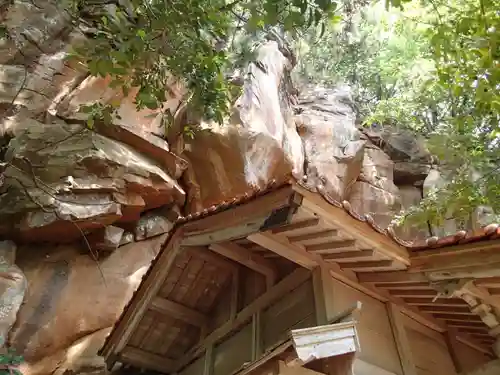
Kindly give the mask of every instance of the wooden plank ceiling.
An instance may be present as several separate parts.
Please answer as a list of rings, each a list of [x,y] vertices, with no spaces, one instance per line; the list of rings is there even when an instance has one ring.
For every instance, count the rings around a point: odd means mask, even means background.
[[[143,297],[144,291],[138,291],[111,335],[119,337],[113,347],[108,343],[107,355],[112,352],[128,363],[165,372],[173,371],[184,356],[215,328],[212,317],[217,304],[223,294],[232,289],[238,294],[237,276],[242,268],[263,276],[267,290],[274,285],[295,267],[313,268],[322,266],[335,278],[382,301],[397,303],[407,315],[432,328],[442,332],[448,329],[457,330],[465,339],[483,349],[492,345],[494,339],[489,333],[489,329],[461,298],[436,298],[437,294],[423,274],[411,269],[411,254],[406,248],[340,209],[329,204],[316,194],[298,194],[288,189],[286,193],[268,198],[263,209],[269,211],[280,207],[291,198],[295,211],[283,225],[262,231],[252,231],[240,238],[221,240],[202,231],[203,222],[198,221],[178,235],[185,245],[171,254],[163,254],[165,266],[154,265],[142,283],[154,285],[156,275],[165,271],[166,276],[157,288],[148,288],[149,297]],[[223,211],[218,220],[214,216],[206,218],[211,226],[227,237],[228,220],[245,222],[245,229],[239,228],[235,233],[243,233],[250,227],[261,228],[264,221],[255,213],[257,202],[251,206],[240,206],[237,212]],[[500,277],[475,281],[488,289],[491,296],[500,296]],[[134,314],[142,308],[143,314],[136,314],[140,319],[127,337],[128,322],[122,324],[121,320],[133,320]],[[250,212],[258,219],[241,218]],[[185,238],[187,230],[192,230],[194,235]],[[420,268],[428,263],[419,262]]]

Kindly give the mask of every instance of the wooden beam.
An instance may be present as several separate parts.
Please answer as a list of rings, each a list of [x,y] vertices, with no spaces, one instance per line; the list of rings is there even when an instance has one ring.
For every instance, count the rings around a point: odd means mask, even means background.
[[[328,285],[324,285],[328,282],[327,278],[331,278],[327,270],[322,266],[318,266],[313,270],[312,274],[312,278],[314,299],[316,319],[316,325],[323,325],[327,324],[328,320],[327,305],[328,302],[326,301],[328,290]]]
[[[407,336],[405,327],[400,310],[394,303],[386,303],[389,320],[391,326],[400,360],[403,371],[403,375],[417,375],[417,371],[413,357],[409,341]]]
[[[485,332],[487,332],[484,327],[476,327],[468,326],[462,327],[459,325],[458,324],[456,325],[449,324],[448,326],[451,328],[456,328],[456,329],[466,333]]]
[[[247,237],[251,241],[297,264],[310,270],[316,267],[320,258],[315,257],[304,250],[290,244],[285,240],[280,241],[278,237],[268,232],[262,232],[253,234]]]
[[[487,278],[483,278],[475,279],[474,282],[477,286],[489,287],[498,286],[500,285],[500,277],[485,277]]]
[[[337,230],[333,229],[329,230],[325,230],[317,232],[298,235],[288,237],[288,240],[292,243],[297,243],[324,238],[333,237],[337,236],[338,232]]]
[[[148,308],[149,303],[156,295],[174,264],[175,260],[181,249],[180,244],[183,233],[182,228],[178,228],[171,233],[166,242],[166,244],[157,256],[147,273],[144,281],[140,284],[129,305],[119,320],[104,346],[98,353],[106,358],[119,353],[126,345],[135,329],[141,320]]]
[[[481,352],[487,355],[491,358],[493,358],[491,347],[486,347],[483,345],[478,344],[476,340],[471,339],[469,335],[465,335],[461,334],[461,335],[457,336],[457,340]]]
[[[482,322],[481,318],[479,316],[473,315],[461,315],[457,314],[439,313],[436,313],[432,314],[435,318],[453,321],[470,322]]]
[[[464,327],[468,328],[471,327],[478,328],[487,329],[487,327],[483,322],[479,322],[475,321],[476,322],[470,322],[458,321],[448,320],[447,323],[448,326],[457,328]]]
[[[439,332],[444,332],[446,327],[430,315],[419,311],[415,308],[405,304],[403,300],[391,295],[383,289],[378,289],[368,284],[362,284],[358,282],[357,274],[350,270],[342,270],[338,264],[325,262],[320,255],[306,252],[302,246],[295,244],[291,244],[281,235],[274,235],[271,233],[268,232],[259,234],[266,234],[265,239],[265,247],[272,251],[276,250],[283,254],[291,260],[296,259],[295,256],[298,256],[300,261],[307,265],[310,269],[314,268],[313,264],[323,265],[329,271],[333,278],[380,301],[384,302],[391,301],[401,306],[404,313],[424,325]]]
[[[226,242],[224,243],[209,245],[209,249],[221,255],[255,271],[265,276],[268,288],[273,285],[274,285],[277,279],[277,272],[273,264],[269,260],[242,247],[236,244]]]
[[[365,283],[396,283],[419,282],[427,282],[430,280],[421,274],[413,274],[406,271],[391,271],[389,272],[377,272],[362,274],[358,275],[359,281]]]
[[[288,206],[293,192],[291,186],[287,186],[279,189],[256,198],[250,203],[243,204],[225,211],[193,221],[187,223],[183,225],[185,236],[187,237],[206,232],[213,232],[217,230],[225,229],[229,226],[233,227],[247,222],[251,219],[263,216],[267,216],[273,211]]]
[[[452,314],[469,315],[474,315],[467,306],[460,306],[462,307],[454,306],[421,306],[420,305],[419,310],[431,313],[448,313]]]
[[[256,361],[260,357],[262,353],[262,332],[261,315],[261,311],[257,311],[252,317],[252,361]]]
[[[394,260],[371,260],[369,261],[360,261],[356,262],[356,261],[351,262],[339,263],[340,267],[343,268],[355,270],[361,270],[377,268],[385,268],[392,267],[394,264]]]
[[[187,246],[183,247],[183,251],[192,257],[200,259],[205,261],[218,267],[229,270],[232,272],[236,272],[238,265],[232,261],[231,261],[226,258],[216,254],[208,249],[208,247],[200,246]]]
[[[171,372],[174,366],[175,362],[172,360],[159,355],[142,350],[134,347],[127,346],[121,351],[120,356],[121,360],[140,368],[150,370],[154,370],[163,373],[167,373]]]
[[[198,357],[208,347],[215,344],[250,320],[254,314],[260,311],[281,297],[286,293],[294,289],[303,283],[311,277],[311,273],[307,270],[302,268],[298,268],[275,285],[269,290],[255,300],[249,305],[241,310],[237,315],[234,320],[228,322],[216,329],[211,333],[199,344],[195,346],[183,357],[176,363],[176,370],[180,370],[194,359]]]
[[[238,269],[232,274],[231,286],[231,290],[230,311],[230,319],[231,321],[235,319],[237,314],[239,310],[239,302],[240,280],[240,273]]]
[[[450,257],[454,258],[455,256],[469,254],[478,253],[482,251],[495,250],[500,250],[500,239],[494,239],[496,240],[481,241],[467,244],[463,244],[451,246],[448,246],[444,248],[426,250],[420,251],[410,258],[415,259],[420,259],[420,260],[433,258]]]
[[[353,238],[362,240],[369,248],[373,248],[382,254],[388,257],[399,261],[406,265],[410,265],[409,254],[406,248],[398,244],[393,240],[387,236],[377,232],[366,223],[360,221],[354,218],[348,213],[344,209],[336,207],[330,204],[319,194],[311,192],[296,184],[292,188],[303,196],[302,208],[317,214],[325,220],[332,223],[337,228],[348,234]]]
[[[454,364],[457,374],[466,371],[463,367],[462,362],[460,359],[460,354],[461,350],[459,348],[459,342],[457,338],[458,333],[456,329],[449,329],[445,334],[445,338],[451,358]]]
[[[337,241],[332,241],[325,243],[310,245],[305,246],[306,251],[320,253],[328,253],[332,250],[345,249],[345,248],[350,249],[356,249],[356,240],[339,240]]]
[[[155,311],[171,316],[186,323],[200,327],[203,327],[207,322],[207,317],[203,314],[193,309],[189,308],[177,303],[160,297],[155,297],[151,303],[150,308]]]
[[[462,268],[487,265],[500,263],[500,253],[498,250],[500,246],[495,249],[483,250],[472,252],[453,254],[453,256],[418,256],[412,257],[412,263],[409,268],[409,272],[420,272],[443,271]]]
[[[351,259],[362,258],[366,258],[373,257],[375,253],[373,250],[358,250],[356,251],[351,251],[334,253],[324,254],[322,256],[325,261],[339,261]]]
[[[275,228],[271,229],[271,232],[275,234],[282,233],[290,232],[291,231],[300,229],[309,228],[318,225],[320,221],[319,218],[310,218],[312,219],[308,219],[300,221],[295,222]]]
[[[205,355],[205,359],[204,363],[203,374],[201,375],[214,375],[214,349],[213,345],[210,345],[210,346],[206,348]]]
[[[433,306],[445,306],[468,307],[468,305],[461,299],[452,298],[448,299],[444,298],[440,298],[436,299],[427,297],[405,297],[404,300],[408,305],[424,306],[428,305]]]
[[[438,295],[437,291],[431,290],[404,290],[392,289],[388,289],[388,291],[391,295],[401,297],[434,297]]]
[[[421,281],[423,282],[418,282],[398,283],[400,284],[394,283],[375,283],[374,286],[378,288],[397,290],[433,290],[429,283],[430,282]]]

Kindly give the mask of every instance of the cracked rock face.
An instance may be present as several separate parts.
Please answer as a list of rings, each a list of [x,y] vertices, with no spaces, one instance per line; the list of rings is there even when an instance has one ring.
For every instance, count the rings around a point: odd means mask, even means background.
[[[27,362],[25,374],[49,374],[58,369],[63,373],[68,367],[83,373],[87,370],[86,364],[93,363],[98,369],[105,370],[104,365],[96,354],[104,342],[106,335],[96,333],[102,330],[109,330],[138,286],[151,261],[160,249],[167,235],[163,235],[140,243],[133,243],[120,247],[97,263],[77,246],[73,245],[50,246],[30,245],[20,246],[18,250],[17,263],[24,272],[29,285],[15,325],[10,334],[10,343],[19,353],[23,353]],[[93,351],[80,352],[85,348],[77,345],[86,338],[91,339]]]
[[[142,211],[166,205],[183,207],[185,194],[180,185],[152,159],[127,145],[91,131],[78,125],[69,125],[61,122],[47,125],[38,123],[11,141],[6,153],[7,166],[4,173],[4,183],[1,189],[0,206],[0,234],[12,234],[24,241],[72,241],[80,237],[84,232],[117,222],[125,222],[137,219]]]

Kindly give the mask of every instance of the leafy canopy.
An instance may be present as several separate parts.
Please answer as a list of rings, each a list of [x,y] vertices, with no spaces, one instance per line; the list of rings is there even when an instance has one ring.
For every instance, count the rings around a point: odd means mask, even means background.
[[[424,136],[431,153],[437,157],[446,182],[440,188],[429,192],[420,205],[403,214],[399,219],[411,219],[418,223],[430,222],[439,226],[447,217],[466,221],[477,207],[490,206],[496,213],[500,211],[500,12],[495,0],[432,0],[405,4],[404,9],[386,9],[382,3],[369,4],[362,1],[345,0],[342,23],[330,29],[320,41],[310,32],[299,43],[299,74],[309,80],[331,83],[346,82],[354,89],[359,114],[367,126],[376,124],[394,129],[403,128]]]
[[[283,31],[322,25],[334,14],[337,4],[331,0],[234,0],[229,2],[224,0],[132,0],[109,2],[105,5],[89,0],[72,0],[72,11],[91,37],[75,51],[76,57],[87,63],[91,75],[112,78],[111,86],[122,88],[126,95],[132,86],[140,88],[135,97],[137,108],[159,109],[165,100],[172,77],[183,82],[189,93],[189,100],[193,107],[201,109],[206,118],[221,122],[228,110],[232,91],[226,76],[234,64],[234,39],[243,34],[254,35],[276,25]],[[100,108],[87,109],[89,113]]]

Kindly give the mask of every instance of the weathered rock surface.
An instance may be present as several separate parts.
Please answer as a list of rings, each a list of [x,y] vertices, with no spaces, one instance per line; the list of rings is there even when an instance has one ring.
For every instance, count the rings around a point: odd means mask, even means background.
[[[23,269],[28,281],[28,287],[24,303],[18,314],[18,319],[10,335],[10,342],[18,353],[23,353],[28,365],[29,373],[44,374],[53,373],[57,368],[62,375],[65,365],[69,371],[73,365],[85,367],[85,363],[101,363],[96,354],[106,335],[106,330],[113,325],[140,282],[142,276],[165,240],[166,236],[160,236],[150,240],[121,246],[107,257],[98,263],[74,245],[63,245],[56,248],[50,247],[21,247],[18,252],[18,266]],[[93,346],[85,349],[89,339]],[[83,359],[79,353],[84,353]]]
[[[340,202],[348,197],[349,190],[361,171],[365,143],[355,125],[355,119],[350,92],[346,89],[320,90],[316,89],[307,93],[303,99],[299,99],[299,113],[296,117],[297,125],[304,144],[305,162],[305,172],[307,179],[303,184],[312,191],[318,191],[325,196],[328,200]]]
[[[58,123],[47,125],[35,122],[27,131],[12,140],[6,154],[7,165],[0,197],[0,234],[16,236],[25,241],[70,241],[81,237],[83,231],[100,228],[118,221],[124,222],[138,219],[141,211],[167,205],[183,207],[185,194],[180,185],[153,160],[130,147],[77,125]]]
[[[7,341],[9,331],[16,321],[18,311],[22,303],[26,289],[26,279],[20,268],[15,264],[16,252],[16,245],[11,241],[0,241],[0,348],[4,347]]]
[[[300,178],[302,174],[303,162],[302,144],[294,123],[286,89],[286,81],[292,65],[276,41],[269,41],[260,47],[257,52],[258,67],[254,62],[250,65],[248,77],[244,85],[242,96],[237,100],[231,122],[222,127],[205,125],[210,131],[200,131],[193,140],[186,140],[182,157],[189,161],[190,166],[183,180],[188,193],[187,212],[198,211],[234,197],[250,193],[254,190],[265,188],[273,179],[277,184],[287,180],[293,175]]]

